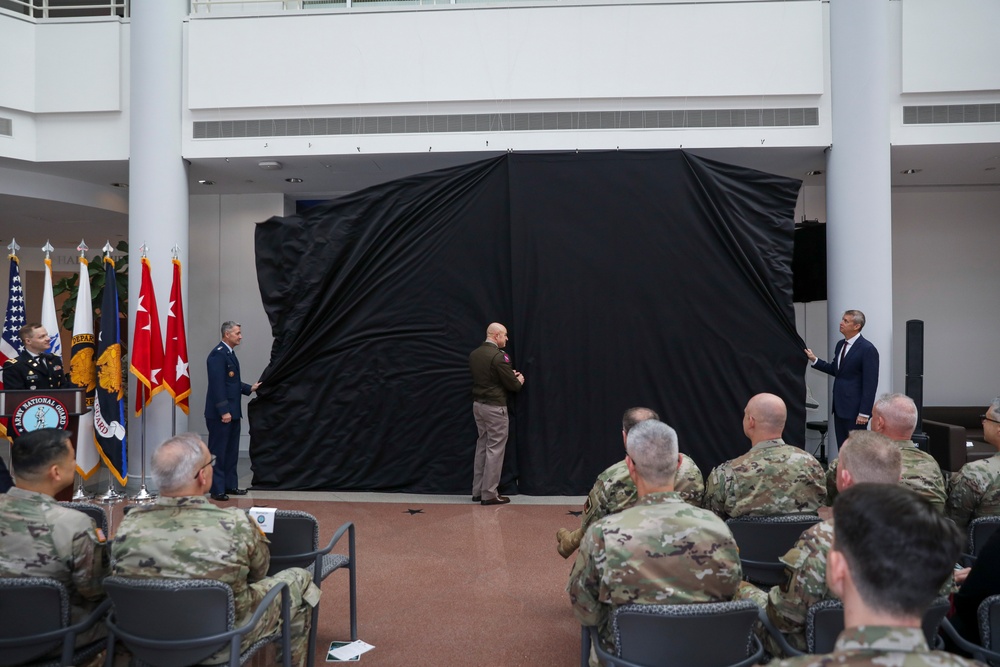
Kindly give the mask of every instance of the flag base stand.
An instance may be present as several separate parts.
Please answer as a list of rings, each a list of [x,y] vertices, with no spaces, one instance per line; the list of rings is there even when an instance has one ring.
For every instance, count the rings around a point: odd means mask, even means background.
[[[96,497],[95,499],[103,503],[112,504],[120,502],[126,499],[127,497],[117,492],[114,487],[114,480],[109,471],[109,483],[107,492],[104,494]]]
[[[83,478],[81,477],[78,485],[72,497],[72,501],[85,501],[90,500],[94,497],[93,494],[90,494],[85,491]]]
[[[148,492],[144,483],[142,484],[139,491],[134,496],[130,496],[130,500],[140,503],[153,501],[157,498],[157,494]]]

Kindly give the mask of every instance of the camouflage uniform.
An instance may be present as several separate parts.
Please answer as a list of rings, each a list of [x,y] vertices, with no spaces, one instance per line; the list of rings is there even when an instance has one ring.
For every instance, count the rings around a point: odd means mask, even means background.
[[[71,609],[71,622],[76,623],[88,616],[104,597],[102,582],[109,569],[105,537],[90,518],[81,512],[61,506],[51,496],[14,487],[0,497],[0,577],[47,577],[57,580],[67,588]],[[105,635],[105,626],[101,622],[86,633],[77,637],[77,645],[86,644]]]
[[[946,514],[964,531],[971,520],[984,516],[1000,515],[1000,453],[989,458],[976,461],[965,464],[953,479],[946,506]]]
[[[943,513],[947,497],[944,477],[936,460],[929,454],[917,448],[911,440],[893,441],[901,450],[902,469],[901,483],[929,500],[933,506]],[[839,458],[830,463],[826,478],[827,492],[827,504],[832,505],[837,495],[836,480]]]
[[[614,608],[628,603],[673,604],[724,601],[733,598],[742,576],[737,546],[727,526],[711,513],[685,503],[677,492],[652,493],[638,500],[634,507],[606,517],[589,528],[583,539],[567,588],[576,616],[584,626],[597,626],[604,647],[614,652],[610,616]]]
[[[776,667],[824,667],[828,665],[844,665],[852,667],[973,667],[982,667],[981,663],[946,652],[929,650],[924,634],[920,628],[877,626],[861,626],[844,630],[838,638],[833,653],[826,655],[807,655],[778,662]]]
[[[823,469],[814,457],[800,448],[785,444],[780,438],[759,443],[744,455],[723,463],[712,470],[707,481],[704,506],[724,518],[752,515],[778,515],[803,512],[815,512],[823,503],[825,496]]]
[[[591,490],[585,503],[580,527],[560,540],[566,551],[566,558],[576,549],[589,526],[608,515],[616,513],[633,506],[638,498],[636,487],[629,474],[625,459],[612,465],[600,474]],[[700,507],[704,493],[704,482],[701,471],[690,457],[681,453],[681,459],[675,478],[675,490],[685,502]]]
[[[278,581],[288,583],[291,595],[291,644],[293,665],[305,665],[312,607],[319,603],[320,592],[306,570],[297,567],[285,570],[266,578],[270,558],[267,539],[242,509],[217,507],[201,496],[191,497],[159,497],[154,505],[135,507],[123,520],[112,543],[113,573],[119,576],[144,578],[212,579],[228,584],[233,590],[237,626],[244,624],[254,612],[261,600]],[[270,606],[255,630],[243,638],[242,649],[278,628],[280,619],[280,605],[276,603]],[[223,649],[204,662],[208,663],[228,660],[228,649]]]

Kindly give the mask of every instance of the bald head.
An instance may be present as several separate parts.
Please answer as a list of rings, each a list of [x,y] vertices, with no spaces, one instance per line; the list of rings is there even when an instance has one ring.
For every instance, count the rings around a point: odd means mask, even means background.
[[[744,432],[754,445],[764,441],[780,438],[785,424],[787,413],[786,407],[782,399],[774,394],[762,393],[752,397],[745,408],[743,421]]]
[[[910,439],[916,426],[917,420],[917,409],[914,401],[908,396],[898,393],[892,394],[882,394],[874,404],[872,418],[872,430],[882,434],[893,440],[901,441]]]
[[[501,323],[494,322],[488,326],[487,331],[486,340],[495,343],[500,349],[504,348],[508,340],[507,329]]]

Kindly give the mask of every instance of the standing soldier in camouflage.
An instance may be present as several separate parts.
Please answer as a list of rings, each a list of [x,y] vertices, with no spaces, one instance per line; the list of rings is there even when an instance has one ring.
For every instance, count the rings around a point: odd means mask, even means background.
[[[805,627],[808,608],[819,601],[833,597],[826,583],[827,555],[830,549],[834,532],[833,520],[829,518],[805,530],[794,546],[780,559],[785,565],[786,581],[766,592],[746,582],[742,583],[738,597],[753,600],[764,609],[775,628],[782,632],[790,645],[801,651],[806,651]],[[840,449],[840,465],[837,477],[837,487],[841,492],[858,483],[899,483],[901,471],[901,451],[887,437],[868,431],[854,430]],[[774,656],[781,656],[781,651],[761,627],[760,635],[766,649]]]
[[[911,438],[917,422],[917,409],[913,399],[900,393],[881,395],[874,404],[870,421],[871,430],[887,436],[900,448],[902,457],[902,484],[928,499],[939,511],[944,512],[947,497],[944,477],[936,460],[926,452],[919,450]],[[836,481],[838,461],[834,460],[830,465],[827,475],[827,504],[832,505],[837,493]]]
[[[607,517],[590,526],[582,541],[567,587],[576,617],[584,626],[597,626],[603,648],[613,653],[615,649],[610,620],[614,608],[629,603],[682,604],[730,600],[736,591],[742,576],[737,546],[727,526],[709,511],[687,504],[674,489],[674,479],[679,461],[676,432],[666,424],[650,419],[635,425],[628,434],[626,464],[640,496],[635,506]]]
[[[952,481],[951,488],[946,507],[947,515],[954,520],[960,528],[965,529],[970,521],[979,517],[1000,515],[1000,452],[991,457],[965,464]],[[1000,451],[1000,396],[993,399],[982,418],[985,440]]]
[[[561,527],[557,532],[557,552],[566,559],[577,549],[583,536],[590,525],[607,515],[619,512],[633,506],[638,498],[636,487],[629,474],[627,463],[623,460],[612,465],[599,475],[585,503],[580,527],[573,531]],[[681,460],[676,475],[674,490],[687,502],[700,507],[704,493],[704,481],[700,470],[690,457],[680,453]],[[648,419],[660,419],[656,412],[648,408],[636,407],[628,410],[623,414],[622,425],[623,444],[627,441],[627,434],[635,424]]]
[[[952,568],[961,551],[964,541],[959,530],[924,498],[901,485],[859,484],[843,492],[834,504],[834,541],[828,556],[826,576],[831,591],[843,601],[845,629],[838,638],[833,653],[825,656],[807,655],[779,662],[778,667],[817,667],[829,665],[843,665],[854,667],[898,665],[936,667],[971,666],[980,664],[946,652],[929,650],[921,625],[923,615],[942,587],[952,577]]]
[[[815,458],[801,448],[786,444],[781,438],[786,418],[786,406],[780,397],[766,392],[751,398],[744,411],[743,430],[751,442],[751,450],[746,454],[721,464],[712,470],[707,481],[704,506],[723,518],[732,518],[746,515],[763,516],[807,512],[815,512],[823,502],[826,494],[823,469]]]
[[[472,396],[474,401],[473,412],[478,431],[478,438],[475,452],[472,500],[483,505],[496,505],[508,503],[510,499],[498,493],[508,435],[509,422],[507,403],[507,392],[520,392],[525,380],[524,375],[512,369],[510,357],[504,350],[508,340],[506,327],[498,323],[491,323],[488,327],[486,340],[470,354],[469,361],[473,383]]]
[[[55,579],[65,586],[69,595],[71,623],[77,623],[89,615],[104,597],[103,582],[109,568],[105,537],[91,518],[81,512],[61,506],[53,499],[57,493],[72,485],[75,473],[75,455],[70,433],[57,429],[40,429],[17,437],[11,447],[12,468],[17,479],[16,486],[0,497],[0,577],[45,577]],[[105,634],[105,624],[100,623],[77,637],[77,646],[92,642]]]
[[[288,583],[291,595],[291,663],[300,667],[306,663],[312,607],[319,603],[320,591],[313,583],[311,575],[302,568],[291,568],[266,578],[270,557],[266,537],[242,509],[217,507],[204,497],[212,485],[214,457],[195,434],[181,434],[168,440],[156,450],[151,463],[152,478],[161,493],[155,504],[136,507],[123,519],[112,544],[113,571],[116,576],[143,578],[209,579],[224,582],[232,588],[235,605],[236,626],[246,623],[269,590],[279,582]],[[275,631],[280,622],[280,604],[270,606],[255,629],[242,639],[241,649],[245,649],[262,637]],[[228,659],[228,649],[223,649],[205,662],[220,662]]]

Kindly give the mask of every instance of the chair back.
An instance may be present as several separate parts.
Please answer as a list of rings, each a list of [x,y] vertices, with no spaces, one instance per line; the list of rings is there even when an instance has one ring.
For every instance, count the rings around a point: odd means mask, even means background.
[[[109,523],[108,516],[104,509],[100,506],[95,504],[84,502],[62,501],[58,504],[65,507],[79,511],[89,516],[95,523],[97,527],[101,529],[107,537],[109,533]]]
[[[268,535],[270,556],[269,576],[291,567],[307,568],[316,563],[316,553],[319,547],[319,525],[315,517],[309,513],[291,510],[276,510],[273,532]]]
[[[973,556],[978,557],[986,543],[993,534],[1000,526],[1000,516],[986,516],[975,519],[969,524],[968,533],[968,552]]]
[[[817,514],[791,514],[775,516],[747,516],[728,519],[726,523],[730,529],[739,548],[744,579],[760,586],[768,587],[783,583],[785,579],[785,566],[779,559],[792,547],[806,529],[820,521]]]
[[[47,640],[37,641],[36,636],[66,628],[69,624],[69,599],[66,589],[57,580],[46,578],[25,577],[21,578],[0,578],[0,665],[20,665],[36,659],[48,653],[61,645],[61,641],[50,634]]]
[[[751,600],[729,602],[673,605],[653,605],[635,604],[625,605],[615,610],[612,620],[616,644],[620,657],[630,662],[643,665],[683,665],[687,667],[725,667],[743,664],[753,664],[755,656],[762,654],[762,649],[754,636],[753,628],[758,616],[758,607]]]
[[[150,579],[110,577],[104,581],[105,590],[113,605],[113,614],[108,624],[115,634],[139,660],[162,667],[179,667],[198,663],[215,652],[226,647],[230,642],[195,647],[190,645],[193,641],[224,633],[233,628],[235,621],[235,610],[232,589],[220,581],[194,579]],[[136,643],[133,639],[171,642],[169,647],[159,646],[152,648]]]
[[[980,633],[980,644],[987,649],[993,651],[1000,649],[1000,595],[994,595],[986,598],[980,603],[977,613]]]
[[[825,599],[809,607],[806,616],[806,636],[807,652],[813,654],[826,654],[832,652],[837,638],[844,629],[843,603],[838,599]],[[933,649],[938,645],[938,631],[950,608],[949,598],[940,597],[934,600],[923,616],[922,628],[929,647]]]

